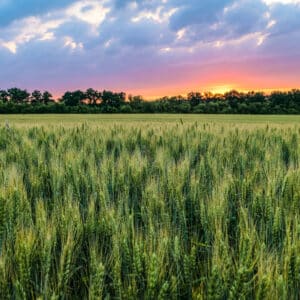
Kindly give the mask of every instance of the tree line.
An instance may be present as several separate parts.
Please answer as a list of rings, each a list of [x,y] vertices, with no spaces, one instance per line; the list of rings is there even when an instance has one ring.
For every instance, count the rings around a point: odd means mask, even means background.
[[[234,90],[221,94],[191,92],[186,96],[163,97],[155,100],[148,101],[139,96],[127,95],[123,92],[118,93],[106,90],[100,91],[90,88],[85,91],[66,91],[60,99],[55,100],[50,92],[36,90],[30,93],[26,90],[16,88],[12,88],[7,90],[0,90],[0,113],[4,114],[23,113],[188,113],[243,114],[300,114],[300,89],[294,89],[286,92],[280,91],[275,91],[269,94],[261,92],[239,92]]]

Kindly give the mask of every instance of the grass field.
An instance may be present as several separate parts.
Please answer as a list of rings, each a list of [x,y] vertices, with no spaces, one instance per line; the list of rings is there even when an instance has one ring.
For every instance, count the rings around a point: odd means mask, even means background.
[[[300,123],[300,115],[286,116],[288,115],[218,115],[210,114],[212,115],[170,114],[121,114],[85,115],[81,114],[77,115],[68,114],[64,115],[55,114],[51,115],[0,115],[0,120],[4,121],[6,120],[15,125],[27,125],[31,126],[36,125],[71,125],[83,123],[87,123],[93,125],[101,123],[136,122],[174,123],[182,121],[185,122],[203,122],[226,123],[232,123],[237,124],[241,123],[245,124],[265,124],[269,123],[274,124],[285,124]]]
[[[18,115],[6,116],[0,115],[0,299],[261,299],[298,299],[300,287],[300,116],[139,115]]]

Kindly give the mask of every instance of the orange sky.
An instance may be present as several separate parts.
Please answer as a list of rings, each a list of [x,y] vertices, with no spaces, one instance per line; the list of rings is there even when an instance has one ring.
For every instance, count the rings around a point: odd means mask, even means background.
[[[202,90],[196,87],[188,89],[180,88],[180,87],[172,89],[164,88],[157,90],[153,91],[151,90],[147,91],[147,90],[143,91],[139,90],[133,91],[127,94],[142,95],[146,99],[153,100],[165,96],[175,96],[179,95],[186,96],[189,92],[194,91],[207,92],[211,92],[215,94],[223,94],[229,91],[233,90],[237,90],[241,92],[255,91],[267,93],[271,93],[273,91],[287,91],[299,88],[295,86],[286,87],[270,88],[243,88],[236,84],[225,84],[223,85],[215,85],[204,87]]]

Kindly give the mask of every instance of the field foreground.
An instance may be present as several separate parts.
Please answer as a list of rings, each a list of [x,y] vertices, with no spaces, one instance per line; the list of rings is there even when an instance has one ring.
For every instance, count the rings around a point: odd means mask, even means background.
[[[0,299],[137,299],[298,299],[300,286],[300,116],[193,116],[161,115],[49,116],[0,116]]]
[[[198,114],[88,114],[53,114],[19,115],[0,115],[0,122],[4,122],[6,121],[15,126],[30,126],[43,125],[47,126],[51,125],[62,126],[70,126],[79,125],[83,123],[88,124],[91,126],[97,125],[95,126],[111,123],[119,123],[123,124],[134,123],[153,123],[160,124],[185,122],[187,123],[196,122],[205,123],[203,122],[216,123],[231,123],[236,125],[247,124],[252,124],[256,126],[260,124],[300,124],[300,115],[230,115],[208,114],[204,115]]]

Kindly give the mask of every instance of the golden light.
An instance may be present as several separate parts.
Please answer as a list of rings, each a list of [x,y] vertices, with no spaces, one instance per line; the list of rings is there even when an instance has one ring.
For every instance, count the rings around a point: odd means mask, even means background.
[[[212,86],[208,88],[208,92],[209,91],[215,94],[223,94],[227,92],[232,90],[237,89],[234,85],[219,85],[217,86]]]

